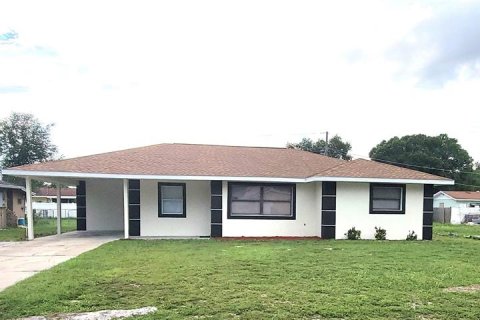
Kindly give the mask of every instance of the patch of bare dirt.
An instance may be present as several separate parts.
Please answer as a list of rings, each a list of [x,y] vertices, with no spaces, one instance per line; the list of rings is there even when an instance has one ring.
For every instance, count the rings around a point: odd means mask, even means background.
[[[50,316],[45,317],[41,316],[36,316],[24,318],[18,320],[100,320],[121,319],[130,317],[144,315],[158,311],[156,307],[145,307],[143,308],[127,310],[105,310],[94,312],[79,313],[65,314],[61,314]]]
[[[446,288],[442,291],[447,292],[455,292],[468,293],[480,291],[480,284],[476,284],[468,286],[463,286]]]

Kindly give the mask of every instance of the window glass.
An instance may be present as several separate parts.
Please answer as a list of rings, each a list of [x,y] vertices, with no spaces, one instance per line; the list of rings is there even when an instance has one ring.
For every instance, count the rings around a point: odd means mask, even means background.
[[[176,200],[172,200],[168,199],[169,200],[162,200],[162,213],[167,214],[182,214],[183,212],[183,199]]]
[[[373,200],[373,208],[376,210],[401,210],[400,204],[400,200]]]
[[[256,202],[238,201],[232,201],[231,206],[231,208],[232,214],[236,215],[241,214],[260,214],[260,202]]]
[[[374,187],[373,190],[374,194],[374,198],[379,199],[400,199],[401,197],[402,188],[396,187]]]
[[[163,199],[183,199],[183,187],[181,186],[161,186],[162,198]]]
[[[232,200],[260,200],[261,191],[259,186],[250,186],[236,185],[232,190]]]
[[[290,201],[291,199],[292,188],[288,186],[265,186],[264,189],[264,200],[277,200]]]
[[[263,214],[268,215],[284,215],[289,216],[291,213],[291,207],[290,202],[264,202],[263,205]]]

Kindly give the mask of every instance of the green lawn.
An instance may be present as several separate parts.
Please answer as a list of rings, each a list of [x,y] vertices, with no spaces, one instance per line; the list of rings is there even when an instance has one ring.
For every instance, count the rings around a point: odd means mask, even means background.
[[[56,234],[56,219],[50,218],[43,218],[41,219],[35,220],[34,231],[35,237],[40,237],[49,235]],[[26,228],[8,228],[0,230],[0,241],[20,241],[26,239]],[[62,232],[67,232],[71,231],[76,230],[76,219],[68,218],[62,220]]]
[[[463,238],[464,234],[480,234],[480,226],[435,226],[435,241],[392,241],[278,240],[256,241],[214,240],[123,240],[112,242],[24,281],[0,293],[0,320],[30,315],[45,315],[55,313],[156,306],[160,309],[156,314],[136,319],[430,319],[480,319],[480,292],[460,293],[443,292],[443,288],[480,284],[480,241]],[[447,236],[448,232],[457,232],[463,236],[456,237]]]

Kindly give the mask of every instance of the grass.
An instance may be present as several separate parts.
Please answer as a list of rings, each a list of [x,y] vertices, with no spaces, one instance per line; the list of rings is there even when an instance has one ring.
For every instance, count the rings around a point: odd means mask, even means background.
[[[40,237],[49,235],[56,234],[56,219],[52,218],[42,218],[35,221],[34,227],[34,231],[35,237]],[[20,241],[26,239],[26,229],[18,227],[16,228],[9,228],[0,230],[0,241]],[[67,232],[71,231],[76,230],[76,219],[68,218],[64,218],[61,223],[62,227],[62,232]]]
[[[122,240],[109,243],[19,283],[0,293],[0,320],[30,315],[45,315],[57,313],[156,306],[159,310],[156,314],[135,319],[480,319],[480,292],[460,293],[443,292],[443,288],[480,284],[480,241],[458,237],[444,236],[449,232],[480,234],[480,226],[449,226],[435,225],[434,241],[388,241],[280,240],[256,241],[213,240]]]

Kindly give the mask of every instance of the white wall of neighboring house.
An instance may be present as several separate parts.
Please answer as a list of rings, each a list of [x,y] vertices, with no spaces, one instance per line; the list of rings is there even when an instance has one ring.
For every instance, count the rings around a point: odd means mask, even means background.
[[[456,200],[442,193],[438,194],[437,193],[434,197],[434,208],[438,208],[443,206],[445,208],[453,207],[457,207],[458,205]]]
[[[344,235],[350,228],[354,227],[361,232],[362,239],[374,239],[375,229],[376,226],[386,229],[387,235],[387,239],[394,240],[404,240],[411,229],[418,235],[418,239],[422,239],[423,221],[423,185],[406,184],[406,193],[405,214],[369,214],[370,188],[369,183],[349,183],[337,182],[336,215],[336,239],[345,239]]]
[[[249,219],[227,219],[228,197],[228,182],[224,181],[222,191],[222,202],[223,237],[264,237],[287,236],[297,237],[320,236],[321,222],[321,211],[318,210],[321,208],[321,183],[300,183],[296,184],[296,220],[290,220]]]
[[[158,217],[158,180],[141,180],[140,193],[140,213],[141,217],[140,228],[140,235],[143,236],[210,236],[210,225],[211,221],[210,204],[210,181],[165,181],[170,183],[175,182],[186,183],[186,218],[178,218]]]
[[[38,202],[32,201],[32,207],[35,214],[45,218],[57,218],[57,203],[49,202]],[[76,203],[62,203],[61,207],[62,211],[61,218],[76,218]]]
[[[90,180],[86,180],[86,199],[87,231],[120,231],[124,229],[123,218],[123,181],[120,179],[92,179]]]

